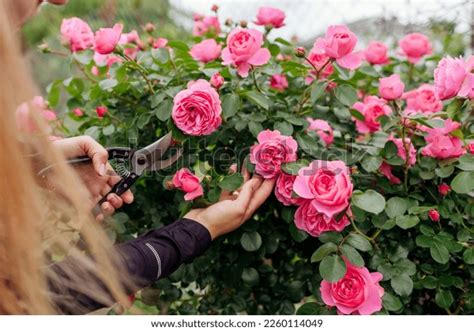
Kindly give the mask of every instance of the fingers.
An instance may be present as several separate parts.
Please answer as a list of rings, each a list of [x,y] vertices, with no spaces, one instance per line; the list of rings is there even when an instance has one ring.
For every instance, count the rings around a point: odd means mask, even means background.
[[[237,197],[233,194],[236,192],[231,192],[223,190],[220,195],[220,201],[225,200],[235,200],[236,198]],[[243,177],[243,184],[245,184],[250,178],[250,174],[246,167],[244,166],[243,165],[241,172],[241,173]],[[229,173],[231,174],[236,172],[237,170],[237,166],[234,162],[229,169]],[[239,191],[243,188],[241,187],[235,191]]]
[[[262,205],[272,192],[275,184],[276,179],[268,179],[263,181],[259,187],[255,190],[251,200],[246,211],[245,219],[250,218],[261,205]]]
[[[130,191],[132,190],[128,190],[121,194],[119,198],[121,199],[123,203],[127,204],[131,204],[133,202],[134,198],[133,193]],[[110,186],[107,191],[108,192],[103,193],[103,195],[107,194],[115,184],[117,184],[121,179],[121,177],[117,175],[111,175],[108,181],[108,185],[110,185]],[[115,207],[117,208],[115,209],[119,208],[121,207]],[[114,196],[118,197],[117,195]]]
[[[262,179],[259,177],[253,177],[253,178],[246,182],[242,187],[237,199],[235,200],[236,206],[239,210],[243,210],[244,212],[249,207],[250,203],[253,198],[254,193],[262,184]]]
[[[106,149],[93,139],[89,137],[78,137],[80,139],[79,143],[81,148],[85,153],[89,157],[92,159],[93,166],[96,171],[100,176],[105,176],[106,172],[108,160],[108,153]]]

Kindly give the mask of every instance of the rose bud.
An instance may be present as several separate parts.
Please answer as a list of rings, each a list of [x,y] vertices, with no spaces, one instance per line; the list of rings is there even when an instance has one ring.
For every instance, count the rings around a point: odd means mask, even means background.
[[[467,150],[470,154],[474,154],[474,143],[469,143],[471,144],[468,144],[466,148]]]
[[[306,52],[304,47],[297,47],[295,50],[295,56],[301,58],[303,58],[305,56]]]
[[[224,24],[227,26],[231,26],[233,24],[233,20],[230,18],[228,18],[226,19]]]
[[[223,85],[225,81],[222,75],[218,72],[214,74],[213,74],[210,80],[210,84],[215,88],[218,89]]]
[[[96,108],[96,112],[99,118],[103,118],[108,112],[108,111],[107,107],[103,106],[99,106],[97,107]]]
[[[241,20],[240,23],[240,25],[242,28],[246,28],[248,26],[248,22],[245,20]]]
[[[211,11],[218,13],[216,12],[219,10],[219,6],[215,4],[213,4],[211,8]]]
[[[79,117],[83,116],[84,114],[84,113],[80,108],[76,108],[72,111],[73,113],[73,114]]]
[[[155,25],[150,22],[146,23],[145,27],[145,31],[148,33],[150,33],[154,31],[155,29]]]
[[[439,212],[435,209],[431,209],[430,211],[429,209],[428,215],[430,219],[434,222],[438,222],[440,220],[440,216]]]
[[[438,186],[438,191],[440,195],[445,196],[450,192],[451,188],[448,184],[443,183]]]

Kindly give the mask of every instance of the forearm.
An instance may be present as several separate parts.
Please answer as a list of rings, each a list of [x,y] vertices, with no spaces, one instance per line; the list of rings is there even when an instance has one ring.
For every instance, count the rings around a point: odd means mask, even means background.
[[[116,251],[120,258],[124,272],[118,269],[118,274],[128,274],[131,279],[124,280],[124,288],[131,293],[136,290],[150,285],[158,279],[168,276],[183,263],[188,262],[200,255],[209,247],[211,240],[208,230],[200,224],[191,220],[181,219],[168,226],[155,230],[150,231],[134,240],[116,246]],[[72,258],[50,266],[50,270],[59,275],[65,284],[56,284],[50,281],[50,287],[53,299],[60,310],[67,314],[77,314],[86,313],[104,307],[105,304],[98,301],[93,296],[79,290],[83,288],[97,288],[104,289],[105,285],[95,277],[85,277],[87,282],[92,282],[92,284],[76,284],[81,278],[74,279],[65,275],[62,268],[67,264],[68,269],[78,268]]]

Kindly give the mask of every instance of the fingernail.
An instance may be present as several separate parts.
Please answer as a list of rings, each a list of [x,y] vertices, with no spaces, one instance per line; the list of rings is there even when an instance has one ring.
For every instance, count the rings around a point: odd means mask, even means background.
[[[100,176],[104,176],[106,172],[106,166],[105,164],[101,164],[99,170],[99,174]]]

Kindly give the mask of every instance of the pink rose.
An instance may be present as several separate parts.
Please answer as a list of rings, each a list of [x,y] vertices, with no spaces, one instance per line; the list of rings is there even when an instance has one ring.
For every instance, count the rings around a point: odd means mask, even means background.
[[[267,48],[262,48],[263,40],[263,34],[255,29],[236,28],[230,32],[227,38],[227,47],[222,51],[223,65],[227,65],[231,64],[237,68],[238,72],[241,77],[247,77],[251,66],[260,66],[266,64],[270,58],[270,53]]]
[[[293,196],[293,184],[297,176],[287,174],[283,172],[281,172],[277,179],[274,191],[276,197],[284,206],[296,205],[302,202],[304,200]]]
[[[344,25],[336,25],[334,26],[329,26],[324,39],[324,49],[327,56],[336,60],[337,64],[344,68],[351,69],[355,69],[360,66],[362,58],[362,54],[353,52],[354,49],[357,42],[357,36]]]
[[[199,43],[194,45],[191,49],[190,54],[194,59],[201,62],[206,63],[216,60],[220,56],[221,52],[221,46],[217,44],[214,39],[206,39]]]
[[[94,39],[94,35],[91,29],[87,23],[77,17],[73,17],[68,19],[63,19],[60,30],[62,39],[70,48],[72,52],[80,51],[91,48],[93,45]]]
[[[460,90],[466,77],[465,62],[460,58],[453,58],[449,56],[444,58],[439,62],[437,67],[434,71],[434,78],[435,90],[437,95],[440,100],[444,100],[449,99],[456,96]]]
[[[324,48],[325,46],[325,42],[323,38],[318,38],[313,45],[313,47],[308,54],[307,58],[311,63],[319,72],[319,78],[326,78],[330,76],[334,72],[334,68],[332,64],[327,62],[330,61],[330,57],[326,55]],[[318,72],[314,70],[310,70],[310,76],[306,78],[306,83],[311,84],[314,78],[317,78]]]
[[[379,171],[389,180],[390,184],[397,185],[401,183],[401,180],[392,173],[392,166],[385,162],[382,162],[382,163],[379,168]]]
[[[474,143],[471,143],[466,146],[466,150],[471,154],[474,154]]]
[[[168,39],[164,38],[157,38],[153,41],[152,46],[155,49],[162,48],[166,47],[168,43]]]
[[[409,33],[399,41],[399,45],[401,49],[401,53],[407,57],[409,62],[413,63],[417,63],[423,56],[428,55],[432,53],[432,47],[431,43],[426,35],[419,33]]]
[[[428,134],[424,137],[427,144],[422,151],[422,155],[440,159],[454,158],[462,155],[466,152],[461,139],[451,134],[450,133],[460,128],[462,123],[455,122],[450,119],[444,120],[444,127],[426,128]]]
[[[288,82],[286,76],[283,74],[275,74],[270,77],[270,87],[280,92],[283,92],[287,87],[288,89]]]
[[[113,52],[120,39],[123,27],[123,24],[115,24],[113,28],[101,28],[95,33],[95,37],[94,48],[97,53],[105,55]]]
[[[257,16],[257,20],[255,24],[273,28],[279,28],[284,26],[285,13],[281,10],[276,8],[268,7],[261,7],[258,11]]]
[[[221,102],[218,94],[214,88],[206,80],[201,79],[189,82],[186,90],[180,91],[174,98],[174,104],[172,112],[172,117],[175,124],[180,130],[189,135],[197,136],[208,135],[215,131],[222,124],[221,115]]]
[[[133,43],[135,44],[139,43],[140,39],[140,38],[136,30],[132,30],[131,32],[121,34],[120,38],[118,43],[122,45]]]
[[[330,218],[343,211],[349,207],[349,201],[352,194],[353,186],[350,177],[350,173],[349,169],[343,161],[330,161],[314,160],[308,167],[304,167],[300,169],[294,184],[294,191],[302,198],[312,200],[312,203],[316,210]]]
[[[323,280],[320,289],[323,302],[329,306],[335,306],[339,314],[349,314],[356,313],[362,315],[369,315],[382,310],[382,297],[384,294],[384,289],[378,284],[383,278],[382,273],[376,272],[370,273],[368,269],[364,267],[357,267],[353,265],[345,258],[344,258],[347,269],[345,276],[341,279],[333,283]]]
[[[407,156],[406,150],[404,145],[406,145],[408,150],[408,160],[407,165],[411,166],[415,164],[416,162],[416,150],[410,138],[405,138],[405,144],[403,144],[403,140],[400,138],[395,138],[391,137],[390,136],[389,141],[393,141],[397,147],[397,155],[406,162]]]
[[[223,85],[225,81],[223,76],[218,72],[211,76],[210,83],[214,88],[219,89]]]
[[[203,189],[200,183],[202,181],[187,168],[182,168],[176,172],[172,179],[172,182],[175,187],[186,193],[183,198],[187,201],[192,200],[203,195]]]
[[[323,232],[333,231],[340,232],[344,230],[344,228],[350,224],[348,217],[344,214],[338,221],[333,217],[328,217],[322,213],[318,211],[310,200],[306,200],[298,207],[295,213],[295,217],[294,221],[297,228],[306,232],[314,237],[319,237]]]
[[[438,210],[434,209],[432,209],[428,211],[428,215],[430,219],[434,222],[439,222],[440,218],[440,214],[439,214]]]
[[[405,86],[403,82],[400,80],[400,76],[397,74],[392,74],[391,76],[382,78],[379,81],[379,95],[383,98],[387,100],[393,100],[397,99],[401,97],[404,91]]]
[[[451,187],[447,184],[445,183],[443,183],[438,186],[438,191],[441,196],[445,196],[451,191]]]
[[[327,121],[319,119],[315,120],[309,117],[305,119],[309,122],[309,125],[308,130],[314,131],[317,133],[327,146],[331,145],[333,143],[334,137],[333,129],[332,128]]]
[[[84,114],[84,112],[79,108],[74,108],[76,109],[72,109],[74,110],[72,111],[74,115],[78,117],[82,117]]]
[[[29,102],[24,102],[17,108],[15,116],[16,118],[16,123],[19,130],[32,133],[38,131],[39,129],[36,124],[36,122],[32,113],[33,111],[38,113],[45,121],[50,122],[57,120],[57,116],[55,112],[49,109],[48,105],[42,96],[36,96]]]
[[[99,118],[103,118],[108,112],[108,110],[106,106],[101,105],[101,106],[96,107],[96,111],[97,115]]]
[[[470,99],[474,99],[474,55],[471,55],[469,59],[465,62],[466,76],[461,87],[461,88],[458,93],[458,96]]]
[[[405,93],[401,98],[406,99],[407,107],[405,111],[407,115],[414,113],[435,113],[441,111],[443,107],[443,103],[439,100],[435,92],[435,87],[431,85],[427,84],[423,84],[418,88]]]
[[[388,49],[386,45],[381,42],[377,41],[373,41],[371,42],[370,42],[366,50],[365,51],[365,59],[371,64],[387,64],[389,61],[388,53]]]
[[[358,120],[360,119],[355,119],[358,132],[363,133],[372,133],[378,131],[380,128],[380,123],[377,119],[382,116],[391,114],[392,110],[386,103],[386,101],[377,97],[373,96],[368,96],[364,98],[364,102],[356,102],[353,106],[353,108],[359,111],[364,117],[364,121]]]
[[[121,63],[122,59],[116,55],[112,54],[102,55],[102,54],[95,52],[93,58],[95,63],[99,66],[106,66],[110,68],[114,63]]]
[[[284,136],[277,130],[272,131],[268,130],[264,130],[258,134],[257,141],[258,139],[258,144],[252,146],[250,150],[250,162],[256,165],[256,173],[267,179],[272,178],[281,173],[281,165],[285,163],[296,161],[297,157],[297,142],[290,136]]]
[[[195,15],[194,26],[193,31],[193,35],[197,36],[201,36],[210,33],[218,35],[221,31],[220,24],[218,18],[215,16],[210,16],[204,17],[199,15]]]

